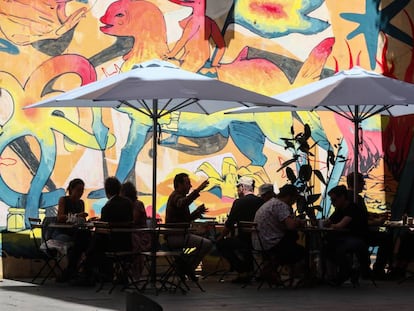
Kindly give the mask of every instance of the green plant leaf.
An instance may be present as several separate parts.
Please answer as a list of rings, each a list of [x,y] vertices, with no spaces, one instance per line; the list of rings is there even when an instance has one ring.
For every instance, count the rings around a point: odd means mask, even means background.
[[[294,149],[295,148],[294,144],[290,141],[285,141],[285,149],[291,148]]]
[[[314,170],[314,173],[321,182],[326,186],[327,184],[325,179],[321,172],[318,170]]]
[[[286,167],[290,165],[291,164],[296,162],[298,157],[296,154],[292,159],[285,161],[277,171],[278,172],[282,170]]]
[[[322,207],[318,205],[317,206],[313,206],[313,208],[321,212],[322,212]]]
[[[305,198],[303,196],[299,196],[297,199],[296,206],[297,210],[299,213],[303,213],[305,212],[307,208],[307,204]]]
[[[299,149],[300,150],[305,153],[308,154],[310,149],[309,145],[308,145],[307,141],[304,141],[300,144]]]
[[[289,167],[286,168],[286,173],[288,178],[292,184],[295,183],[295,182],[297,178],[295,174],[291,168]]]
[[[332,150],[328,150],[328,162],[332,165],[336,164],[335,163],[335,156]]]
[[[308,196],[307,199],[307,204],[310,205],[317,201],[321,195],[322,194],[312,194]]]
[[[306,182],[310,180],[312,173],[312,167],[310,165],[306,164],[305,164],[301,166],[299,172],[299,177],[301,180]]]
[[[305,124],[304,127],[304,138],[307,139],[311,137],[311,129],[309,125],[307,124]]]

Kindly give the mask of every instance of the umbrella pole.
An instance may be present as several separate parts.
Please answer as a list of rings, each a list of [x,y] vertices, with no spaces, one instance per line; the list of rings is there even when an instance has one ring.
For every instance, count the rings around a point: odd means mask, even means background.
[[[156,279],[156,258],[157,244],[158,244],[156,231],[157,219],[156,215],[157,211],[156,204],[157,182],[157,148],[158,126],[158,100],[153,98],[153,109],[152,113],[153,129],[153,152],[152,156],[153,160],[152,171],[152,217],[151,226],[155,233],[152,236],[152,245],[151,249],[152,253],[151,260],[151,269],[150,273],[151,283],[155,285]]]
[[[359,106],[357,105],[355,106],[354,125],[354,171],[353,190],[354,188],[353,195],[353,199],[355,204],[357,204],[358,193],[357,190],[358,177],[359,167],[359,150],[358,152],[359,144],[359,126],[360,122],[359,117]]]

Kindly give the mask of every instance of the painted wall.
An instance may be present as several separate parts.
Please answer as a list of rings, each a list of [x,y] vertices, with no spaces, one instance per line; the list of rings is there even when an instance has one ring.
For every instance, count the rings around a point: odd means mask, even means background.
[[[185,1],[175,0],[99,0],[24,1],[0,1],[0,227],[16,231],[24,229],[25,219],[52,212],[72,177],[82,178],[86,184],[85,199],[89,214],[98,216],[104,203],[103,179],[114,174],[122,181],[130,179],[135,181],[140,192],[139,197],[151,211],[151,120],[141,114],[124,108],[116,109],[82,108],[21,110],[27,105],[88,83],[129,70],[137,63],[157,58],[169,60],[183,68],[270,96],[298,87],[356,65],[413,83],[414,56],[413,49],[414,2],[407,0],[386,1],[372,0],[325,1],[319,0],[206,0]],[[238,175],[251,175],[258,183],[271,182],[279,187],[288,181],[285,170],[279,170],[281,164],[292,158],[295,150],[285,147],[283,138],[291,138],[291,125],[298,134],[307,123],[312,131],[310,164],[329,181],[328,188],[344,181],[343,176],[352,170],[353,127],[349,122],[331,113],[300,112],[296,114],[285,112],[260,115],[224,115],[220,113],[210,116],[174,113],[163,120],[161,143],[158,150],[158,176],[157,211],[163,217],[167,197],[172,190],[172,179],[177,172],[189,172],[195,186],[207,177],[210,181],[210,188],[202,194],[194,205],[204,202],[209,209],[209,216],[224,217],[236,195],[235,183]],[[367,177],[366,201],[371,210],[390,208],[397,190],[401,192],[402,204],[409,204],[406,197],[414,183],[404,170],[412,156],[412,117],[384,119],[373,117],[363,123],[363,144],[361,148],[360,169]],[[312,182],[316,193],[324,194],[325,186],[315,178]],[[327,161],[328,150],[336,156],[333,164]],[[321,201],[325,208],[329,210],[329,202]],[[296,170],[298,163],[292,163],[291,168]],[[396,188],[404,182],[405,188]]]

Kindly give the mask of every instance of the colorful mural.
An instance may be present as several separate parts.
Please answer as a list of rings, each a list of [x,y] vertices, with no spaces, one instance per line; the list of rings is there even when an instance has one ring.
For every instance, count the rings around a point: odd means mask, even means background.
[[[136,64],[153,59],[167,60],[185,69],[270,96],[310,83],[356,65],[413,83],[414,59],[414,2],[407,0],[384,1],[374,0],[327,1],[317,0],[103,0],[0,1],[0,227],[10,231],[25,230],[28,218],[53,212],[70,179],[78,177],[86,181],[85,198],[89,215],[98,215],[106,199],[102,188],[105,177],[115,175],[122,181],[134,180],[140,192],[140,198],[151,212],[151,120],[142,114],[127,108],[109,109],[91,108],[66,109],[21,109],[27,105],[88,83],[129,70]],[[172,179],[177,172],[188,172],[195,184],[208,177],[210,185],[199,198],[209,209],[209,216],[224,218],[236,195],[235,184],[238,176],[250,175],[259,185],[268,181],[280,186],[288,181],[285,170],[280,170],[281,165],[293,156],[292,149],[285,148],[284,139],[291,136],[291,126],[298,132],[306,123],[312,131],[310,164],[321,172],[327,182],[327,186],[316,179],[312,181],[315,191],[324,194],[327,189],[345,180],[343,176],[352,170],[353,126],[341,117],[325,112],[311,112],[228,115],[220,113],[208,116],[176,112],[162,120],[159,152],[157,207],[158,214],[163,217],[167,197],[172,190]],[[400,136],[403,131],[412,131],[411,117],[384,119],[378,116],[363,122],[360,169],[367,177],[366,201],[371,211],[390,209],[397,193],[404,199],[414,183],[405,171],[411,163],[406,161],[412,153],[412,135]],[[407,204],[405,198],[394,213],[400,214]],[[328,213],[330,204],[322,196],[321,203]],[[292,162],[290,166],[295,171],[298,163]]]

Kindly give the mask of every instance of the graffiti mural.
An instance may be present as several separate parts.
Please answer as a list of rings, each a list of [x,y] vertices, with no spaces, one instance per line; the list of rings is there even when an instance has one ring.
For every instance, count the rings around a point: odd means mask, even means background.
[[[386,1],[372,0],[335,1],[310,0],[116,0],[59,0],[53,1],[27,0],[23,1],[1,1],[0,10],[0,228],[11,231],[25,230],[28,225],[27,219],[53,211],[69,180],[75,177],[85,179],[85,199],[90,216],[98,216],[105,199],[103,184],[105,177],[113,175],[124,181],[129,179],[136,183],[142,200],[151,211],[151,151],[152,122],[147,116],[127,108],[108,109],[94,108],[35,109],[23,110],[25,106],[91,82],[132,69],[135,64],[154,59],[167,60],[182,68],[270,96],[310,83],[356,65],[408,82],[414,80],[414,2],[407,0]],[[238,176],[249,175],[255,179],[257,185],[270,181],[279,187],[288,181],[285,170],[279,170],[281,164],[292,157],[292,152],[284,146],[283,138],[290,136],[291,127],[302,128],[306,123],[312,130],[312,165],[322,173],[328,181],[327,186],[315,180],[314,188],[321,193],[344,180],[344,176],[353,169],[353,126],[342,118],[327,112],[286,112],[279,113],[230,115],[218,114],[206,116],[175,112],[161,120],[158,175],[157,212],[163,218],[166,198],[172,189],[172,178],[179,171],[189,172],[194,184],[209,177],[210,185],[199,198],[209,209],[209,216],[224,217],[236,196],[235,185]],[[385,119],[377,116],[363,122],[363,142],[360,153],[360,171],[367,176],[366,202],[371,210],[391,209],[395,194],[408,192],[397,185],[404,184],[407,189],[414,183],[404,173],[411,150],[412,137],[405,135],[405,141],[395,140],[401,123],[411,129],[412,123],[404,121],[407,117]],[[328,164],[328,153],[345,160]]]

